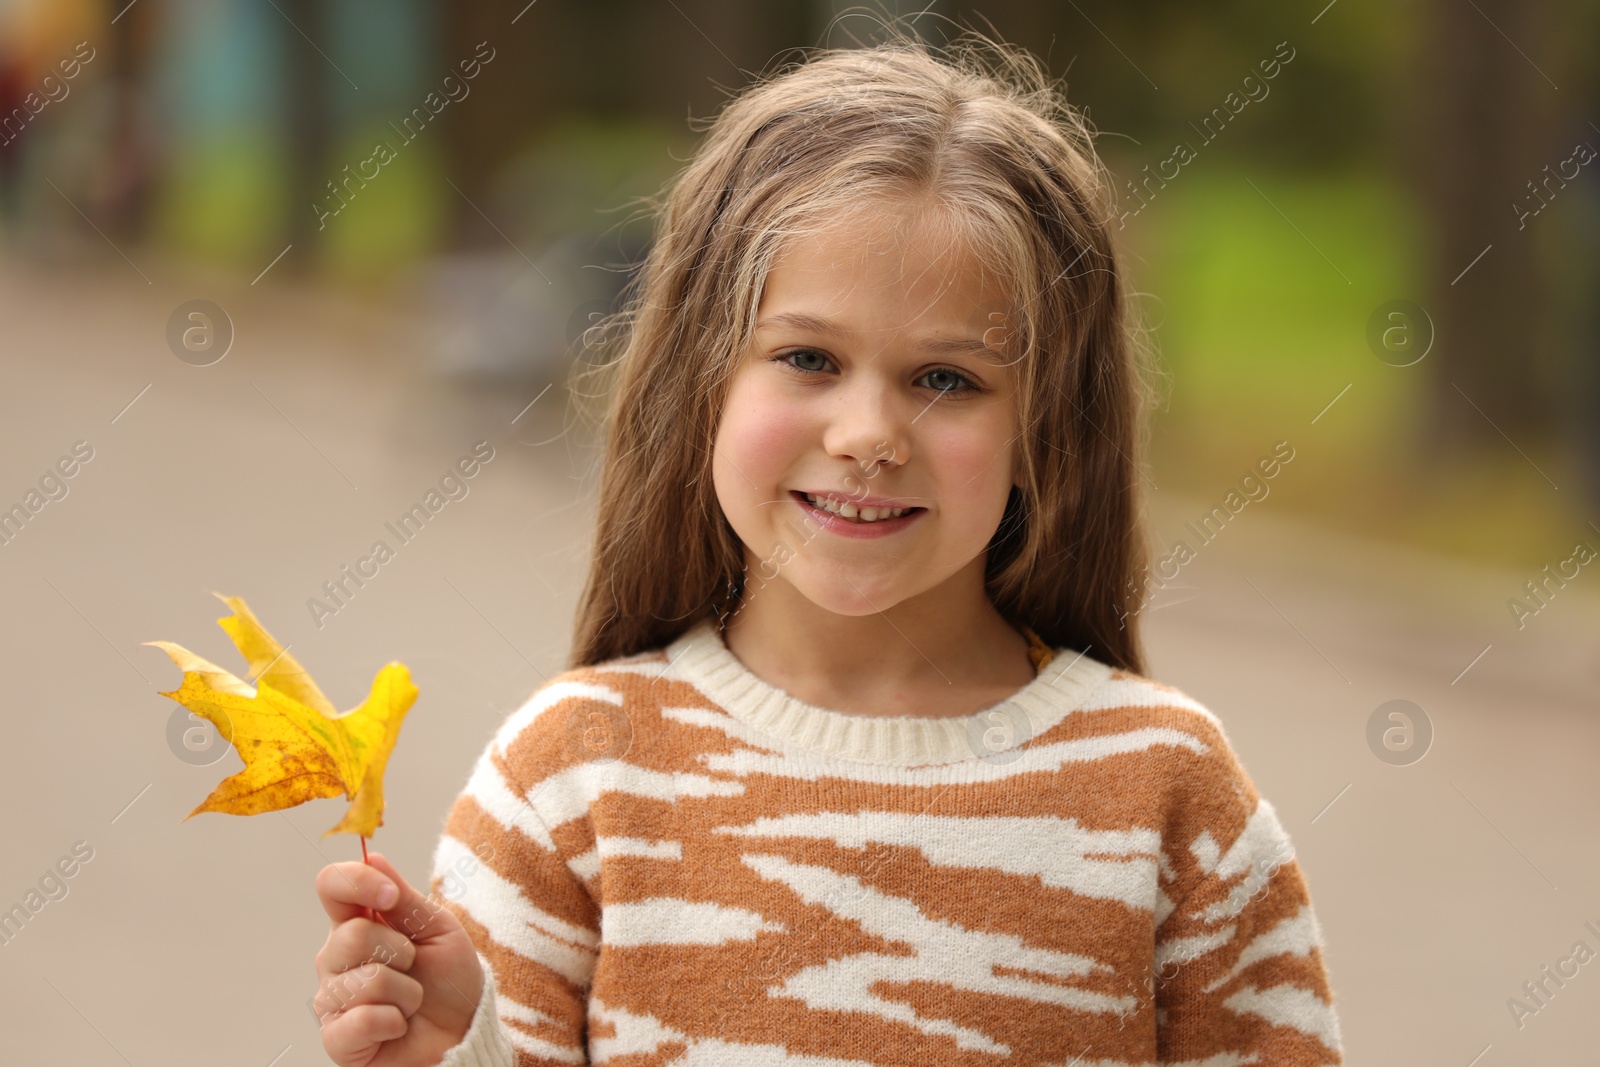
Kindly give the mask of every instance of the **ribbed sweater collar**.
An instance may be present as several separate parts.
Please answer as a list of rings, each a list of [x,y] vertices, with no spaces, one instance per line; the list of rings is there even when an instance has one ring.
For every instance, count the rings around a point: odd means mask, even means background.
[[[665,649],[673,669],[734,718],[793,747],[844,760],[908,767],[980,759],[1002,762],[1018,757],[1014,749],[1049,730],[1071,713],[1087,706],[1090,694],[1111,675],[1111,667],[1077,651],[1058,647],[1055,658],[1031,681],[1002,702],[962,717],[869,716],[849,714],[808,704],[771,685],[750,671],[727,647],[713,618],[702,619]]]

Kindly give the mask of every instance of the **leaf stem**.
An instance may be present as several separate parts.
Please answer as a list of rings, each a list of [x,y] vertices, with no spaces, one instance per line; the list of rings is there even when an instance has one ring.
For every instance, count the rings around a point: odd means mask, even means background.
[[[371,919],[374,919],[393,929],[392,925],[381,913],[370,907],[366,907],[367,916]],[[367,854],[366,839],[364,835],[360,835],[362,855],[362,861],[370,866],[370,861]]]

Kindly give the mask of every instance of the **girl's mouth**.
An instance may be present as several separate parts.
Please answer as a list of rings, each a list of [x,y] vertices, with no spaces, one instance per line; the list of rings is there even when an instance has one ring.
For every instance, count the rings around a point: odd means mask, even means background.
[[[905,528],[928,509],[921,507],[861,507],[851,502],[816,496],[798,491],[790,491],[791,495],[819,525],[835,532],[851,536],[874,536],[890,534]]]

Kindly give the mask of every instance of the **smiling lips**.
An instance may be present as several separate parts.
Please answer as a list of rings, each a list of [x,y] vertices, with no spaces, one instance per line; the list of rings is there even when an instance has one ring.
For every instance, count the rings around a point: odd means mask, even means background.
[[[804,500],[809,506],[828,515],[856,525],[866,525],[878,523],[892,523],[925,510],[926,508],[901,505],[886,501],[875,502],[871,505],[842,499],[831,495],[796,492],[791,494]]]

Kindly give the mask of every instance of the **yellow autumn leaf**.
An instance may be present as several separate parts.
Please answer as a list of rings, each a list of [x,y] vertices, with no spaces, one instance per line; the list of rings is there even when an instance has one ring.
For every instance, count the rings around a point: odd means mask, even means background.
[[[382,823],[383,802],[382,779],[404,717],[418,693],[404,664],[392,661],[379,671],[363,704],[339,714],[301,665],[261,625],[242,598],[217,595],[235,614],[217,620],[246,660],[253,685],[171,641],[144,642],[164,650],[185,675],[179,689],[162,693],[212,722],[245,763],[245,769],[220,783],[184,820],[206,810],[247,816],[294,806],[314,799],[344,795],[352,801],[341,821],[322,836],[344,832],[371,837]]]

